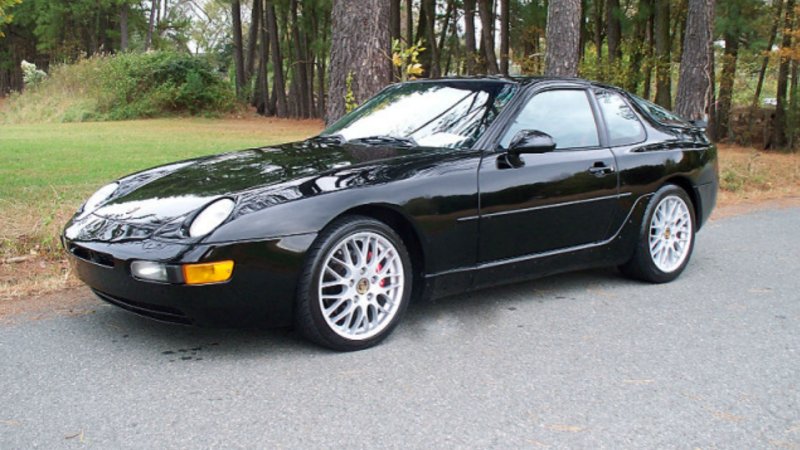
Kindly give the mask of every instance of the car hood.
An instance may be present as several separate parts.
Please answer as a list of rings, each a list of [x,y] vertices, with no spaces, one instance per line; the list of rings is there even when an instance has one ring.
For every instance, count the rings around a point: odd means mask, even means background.
[[[193,214],[212,201],[224,197],[233,197],[237,204],[233,215],[237,216],[272,205],[307,196],[357,185],[386,181],[395,175],[390,168],[417,166],[421,161],[443,156],[441,149],[384,147],[376,146],[322,144],[308,141],[229,153],[167,165],[135,174],[120,180],[120,186],[111,200],[94,212],[94,216],[108,220],[145,225],[149,228],[170,223]]]

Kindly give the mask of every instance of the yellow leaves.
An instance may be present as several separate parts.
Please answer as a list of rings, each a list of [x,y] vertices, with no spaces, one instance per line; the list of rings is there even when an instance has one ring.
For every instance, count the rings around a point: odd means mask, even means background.
[[[420,65],[419,63],[408,66],[407,70],[407,74],[410,76],[418,76],[423,74],[424,70],[421,64]]]
[[[344,98],[345,104],[345,110],[347,114],[352,111],[358,107],[358,103],[355,97],[353,89],[353,72],[348,72],[346,79],[346,90]]]
[[[417,76],[421,76],[424,72],[424,68],[418,60],[419,54],[425,50],[420,41],[414,45],[408,46],[405,42],[395,38],[392,43],[392,64],[399,69],[400,77],[400,81],[415,80]]]

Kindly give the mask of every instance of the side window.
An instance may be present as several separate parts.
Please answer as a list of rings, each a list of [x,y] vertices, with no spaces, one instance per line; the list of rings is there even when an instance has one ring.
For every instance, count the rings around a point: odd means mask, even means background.
[[[599,145],[599,138],[593,112],[585,91],[581,90],[553,90],[539,93],[529,100],[514,121],[501,140],[501,146],[506,149],[516,133],[522,130],[539,130],[552,136],[558,149],[590,147],[595,147]]]
[[[603,90],[599,90],[595,92],[597,100],[605,120],[607,127],[611,146],[629,145],[641,142],[645,137],[645,133],[644,128],[631,108],[620,95],[614,92]]]

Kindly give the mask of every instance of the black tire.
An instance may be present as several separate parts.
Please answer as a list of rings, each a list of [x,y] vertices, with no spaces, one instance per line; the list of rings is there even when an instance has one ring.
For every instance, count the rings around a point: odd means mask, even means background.
[[[339,351],[353,351],[365,349],[376,345],[386,338],[400,322],[410,300],[413,284],[413,273],[411,259],[401,237],[390,227],[384,223],[368,217],[353,215],[338,219],[327,226],[320,234],[308,252],[304,269],[299,280],[296,303],[295,320],[298,331],[306,338],[322,346]],[[397,310],[380,332],[373,336],[363,339],[349,339],[334,331],[324,317],[319,292],[320,277],[328,256],[333,249],[349,237],[364,232],[376,233],[389,241],[396,250],[402,264],[404,285]]]
[[[619,267],[620,271],[628,277],[653,283],[665,283],[674,280],[683,272],[689,261],[694,248],[696,224],[694,206],[689,196],[681,187],[671,184],[667,184],[660,188],[652,197],[644,214],[644,219],[638,232],[637,240],[634,252],[630,260]],[[672,270],[668,271],[661,270],[656,264],[650,250],[651,225],[657,208],[661,202],[670,197],[676,197],[686,204],[690,219],[689,245],[682,263]]]

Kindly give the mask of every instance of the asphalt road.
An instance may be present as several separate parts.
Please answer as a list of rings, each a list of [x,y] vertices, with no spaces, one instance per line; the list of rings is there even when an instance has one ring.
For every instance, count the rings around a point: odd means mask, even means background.
[[[156,323],[97,302],[91,314],[22,321],[0,326],[0,448],[63,447],[134,448],[260,447],[439,448],[443,447],[780,448],[800,448],[800,208],[768,211],[714,221],[700,232],[693,261],[680,279],[668,285],[646,285],[623,279],[612,270],[581,272],[412,306],[400,328],[382,346],[358,353],[338,354],[310,346],[288,331],[244,331],[193,329]]]

